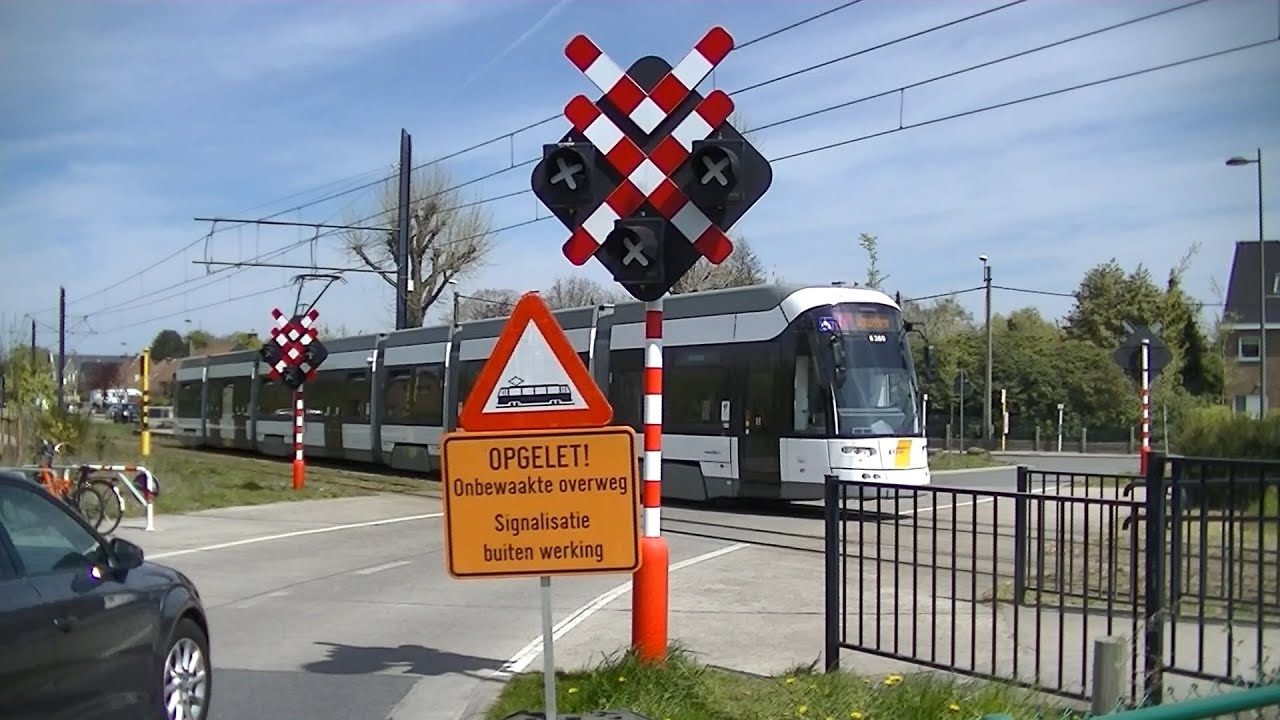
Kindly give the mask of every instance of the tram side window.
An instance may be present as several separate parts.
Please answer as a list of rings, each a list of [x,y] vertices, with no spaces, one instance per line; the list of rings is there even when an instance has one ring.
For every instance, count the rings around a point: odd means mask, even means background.
[[[457,375],[458,391],[455,399],[459,405],[465,402],[478,377],[480,371],[486,361],[482,359],[462,361],[458,364]]]
[[[236,416],[245,416],[249,415],[251,394],[251,379],[247,377],[238,377],[227,380],[233,388],[233,405],[232,414]]]
[[[281,381],[273,380],[265,376],[261,381],[259,393],[257,412],[258,417],[269,420],[291,419],[293,405],[291,389]]]
[[[184,418],[200,418],[202,413],[202,380],[188,380],[179,383],[177,398],[177,417]]]
[[[670,428],[671,433],[706,434],[719,434],[724,431],[721,419],[721,402],[729,399],[729,375],[732,361],[724,351],[703,346],[689,347],[670,347],[664,354],[663,429]]]
[[[389,374],[386,393],[386,422],[393,424],[400,423],[442,425],[443,364],[437,364],[415,368],[405,367],[392,369]]]
[[[614,421],[619,424],[629,425],[638,430],[642,427],[643,379],[643,351],[639,349],[631,349],[610,352],[610,374],[608,392],[608,398],[614,411]]]
[[[830,399],[820,381],[816,361],[812,354],[809,338],[800,334],[797,339],[795,362],[793,378],[794,383],[793,390],[794,409],[793,416],[793,432],[803,435],[825,435],[828,415],[830,410]]]
[[[212,378],[207,381],[207,405],[205,409],[206,416],[214,423],[223,415],[223,390],[226,380],[219,378]]]
[[[368,371],[335,370],[327,372],[318,372],[316,380],[304,385],[304,400],[308,410],[318,410],[324,417],[351,422],[369,422],[369,392]]]

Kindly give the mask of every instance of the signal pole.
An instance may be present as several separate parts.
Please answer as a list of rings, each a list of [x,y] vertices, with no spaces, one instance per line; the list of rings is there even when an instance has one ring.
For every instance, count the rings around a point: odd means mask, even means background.
[[[983,264],[985,292],[986,361],[985,372],[983,411],[983,441],[991,441],[993,428],[992,417],[993,353],[993,335],[991,319],[992,278],[991,269],[986,255],[978,256]]]
[[[411,136],[402,128],[401,134],[399,180],[398,219],[398,232],[396,261],[397,271],[396,300],[396,330],[403,329],[407,326],[407,308],[409,288],[409,236],[410,202]]]
[[[59,313],[59,331],[57,381],[58,416],[62,414],[65,408],[64,380],[66,325],[66,301],[65,286],[60,286]]]

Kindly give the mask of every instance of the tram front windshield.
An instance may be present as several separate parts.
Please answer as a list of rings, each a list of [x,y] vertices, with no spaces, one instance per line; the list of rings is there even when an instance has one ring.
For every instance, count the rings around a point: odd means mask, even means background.
[[[890,306],[856,303],[834,305],[829,310],[840,329],[844,352],[845,370],[843,380],[834,390],[838,421],[836,431],[840,437],[884,437],[918,435],[920,431],[918,391],[914,369],[900,312]]]

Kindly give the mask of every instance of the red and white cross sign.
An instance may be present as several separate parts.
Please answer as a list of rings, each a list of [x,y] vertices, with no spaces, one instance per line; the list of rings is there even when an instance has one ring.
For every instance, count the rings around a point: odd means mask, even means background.
[[[599,207],[575,230],[564,246],[564,253],[575,265],[582,265],[593,255],[613,229],[615,221],[632,213],[647,201],[666,218],[711,262],[719,265],[733,250],[732,242],[684,193],[669,177],[690,154],[693,141],[706,138],[733,113],[734,103],[724,91],[716,90],[706,96],[690,114],[648,155],[589,99],[581,94],[573,98],[565,108],[565,115],[584,136],[601,151],[624,178]]]
[[[601,90],[612,105],[625,114],[646,134],[652,133],[734,48],[734,41],[727,31],[718,26],[712,28],[695,46],[648,94],[592,41],[584,35],[578,34],[566,46],[565,53],[569,60]]]
[[[318,331],[312,326],[319,314],[314,308],[296,320],[286,319],[278,309],[272,309],[272,315],[277,325],[271,329],[272,341],[280,346],[282,357],[272,369],[277,374],[283,373],[288,366],[301,366],[306,347],[312,343],[318,335]]]

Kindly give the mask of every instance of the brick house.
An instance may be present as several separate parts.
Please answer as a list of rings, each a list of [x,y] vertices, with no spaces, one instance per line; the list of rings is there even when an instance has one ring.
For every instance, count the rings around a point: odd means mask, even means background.
[[[1261,405],[1262,395],[1260,380],[1262,337],[1266,339],[1266,406],[1270,412],[1280,408],[1280,241],[1237,242],[1232,264],[1221,328],[1225,335],[1227,368],[1225,394],[1233,410],[1256,416]],[[1261,314],[1260,289],[1265,290],[1265,327],[1260,325]],[[1261,279],[1258,271],[1260,262],[1264,269]],[[1266,284],[1259,288],[1260,280]]]

